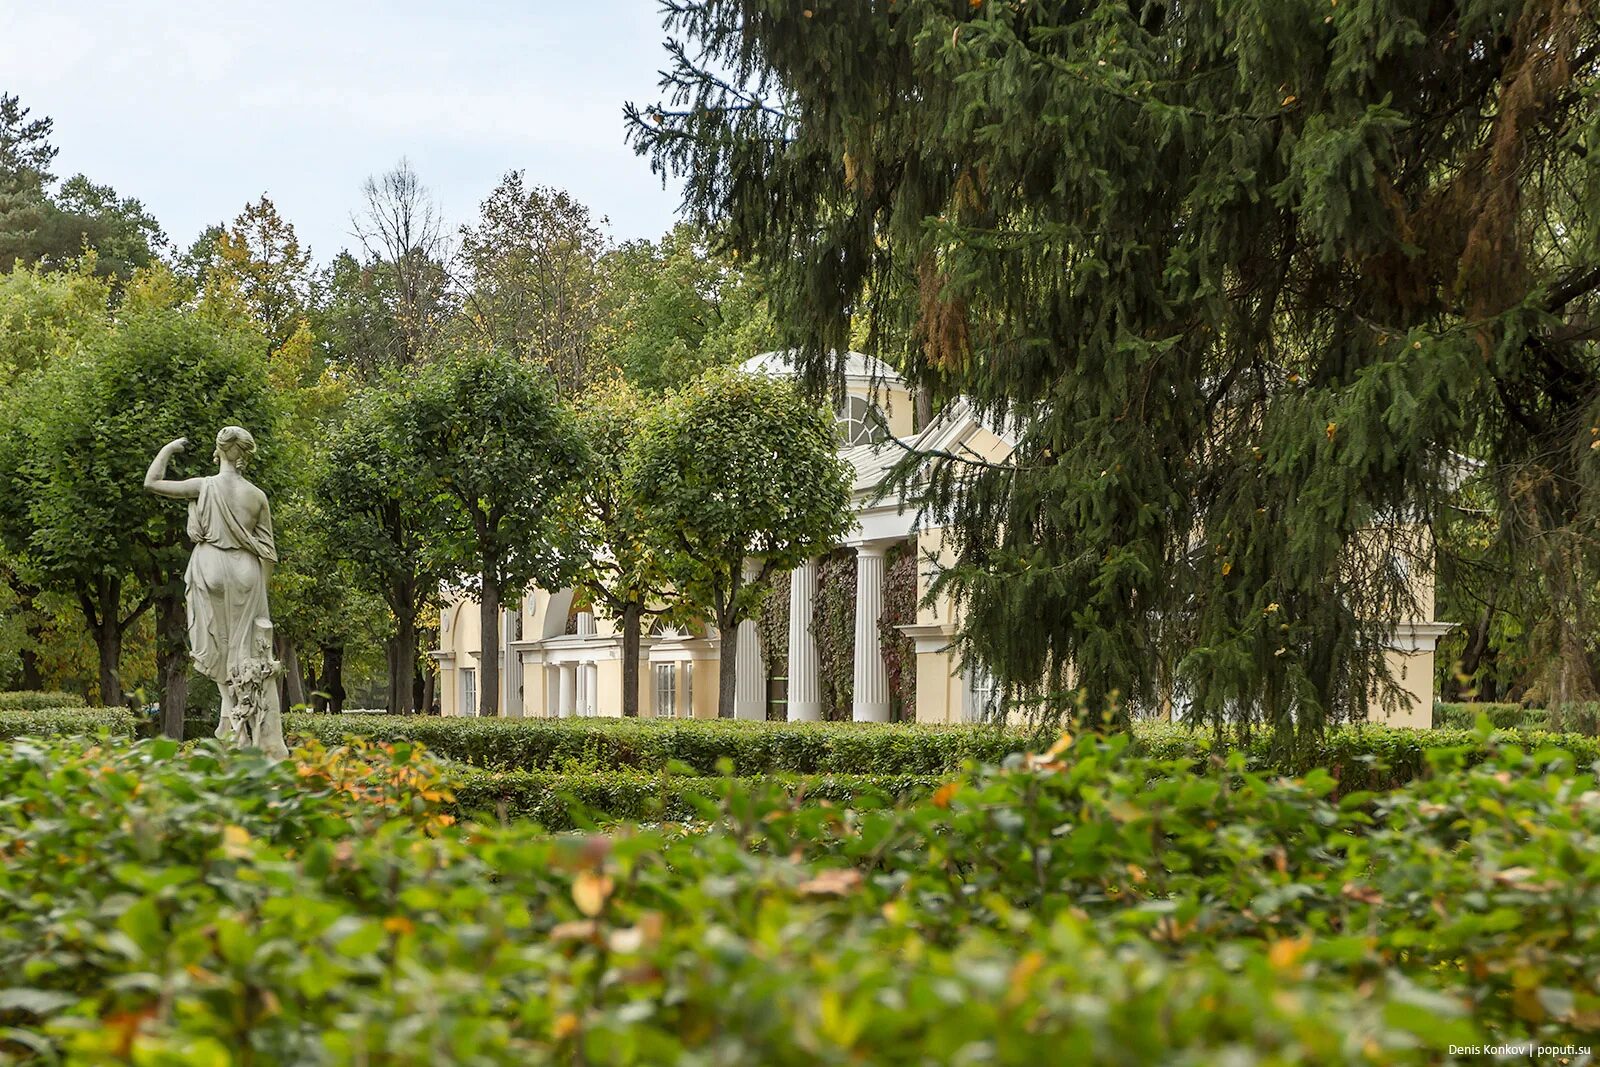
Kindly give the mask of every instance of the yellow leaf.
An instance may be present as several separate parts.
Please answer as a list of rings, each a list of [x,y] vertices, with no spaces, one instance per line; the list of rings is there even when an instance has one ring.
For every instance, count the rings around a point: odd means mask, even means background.
[[[1060,737],[1051,747],[1048,751],[1048,756],[1057,757],[1064,753],[1073,745],[1075,738],[1070,732],[1063,732]]]
[[[382,924],[384,929],[390,932],[405,935],[414,932],[416,926],[408,917],[395,915],[385,918]]]
[[[1336,435],[1337,429],[1337,424],[1334,422],[1328,422],[1325,432],[1328,440],[1332,441]]]
[[[1231,574],[1232,566],[1231,561],[1225,561],[1221,569],[1221,574],[1225,577]]]
[[[571,1036],[577,1031],[579,1023],[577,1016],[570,1012],[559,1015],[552,1023],[552,1034],[557,1041],[564,1040]]]
[[[573,883],[572,892],[573,899],[580,912],[591,917],[600,913],[614,888],[613,880],[608,876],[597,874],[591,871],[583,871],[578,874]]]
[[[958,783],[954,781],[943,783],[934,794],[931,801],[937,808],[947,809],[958,789]]]
[[[1294,103],[1297,98],[1293,93],[1285,96],[1281,103],[1281,107],[1287,107]]]
[[[250,857],[251,853],[250,847],[251,837],[247,830],[237,825],[228,825],[223,829],[221,848],[222,854],[229,859],[245,859]]]
[[[1277,940],[1271,943],[1268,954],[1269,963],[1276,969],[1283,970],[1294,968],[1309,950],[1312,938],[1306,936],[1298,938]]]

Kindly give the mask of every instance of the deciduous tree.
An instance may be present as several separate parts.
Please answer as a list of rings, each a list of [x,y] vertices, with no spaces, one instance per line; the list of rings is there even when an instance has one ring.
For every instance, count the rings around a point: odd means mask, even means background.
[[[790,382],[719,367],[665,400],[641,429],[637,458],[629,467],[629,492],[641,501],[647,522],[664,544],[663,562],[687,600],[704,608],[719,631],[719,716],[732,717],[739,622],[754,617],[769,576],[826,551],[850,527],[851,472],[836,455],[837,431],[830,411],[806,401]],[[754,575],[747,575],[746,561],[754,561]]]
[[[433,491],[451,507],[456,519],[433,533],[441,557],[459,585],[472,589],[478,597],[483,638],[479,715],[494,716],[499,712],[499,660],[490,643],[499,631],[501,607],[517,607],[527,587],[557,588],[565,584],[578,563],[577,555],[562,537],[571,497],[591,460],[572,413],[561,403],[541,370],[512,357],[481,352],[437,358],[404,379],[389,407],[394,441],[422,467]]]

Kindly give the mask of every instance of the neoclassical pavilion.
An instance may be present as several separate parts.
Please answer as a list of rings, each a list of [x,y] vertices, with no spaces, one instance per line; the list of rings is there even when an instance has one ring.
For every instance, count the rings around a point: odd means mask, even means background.
[[[916,529],[915,514],[879,489],[888,471],[908,446],[1002,463],[1010,453],[1009,441],[958,401],[920,430],[913,427],[913,401],[903,381],[888,365],[853,351],[844,360],[845,390],[839,412],[842,456],[854,469],[854,528],[841,547],[855,556],[854,638],[850,717],[858,721],[888,722],[896,709],[881,641],[885,569],[891,552],[904,545],[919,560],[946,558],[940,528]],[[505,611],[487,650],[501,659],[501,714],[516,717],[618,716],[622,705],[622,634],[613,622],[574,608],[573,589],[529,591],[518,609]],[[787,653],[770,677],[756,622],[745,622],[738,643],[735,713],[739,719],[822,719],[824,707],[820,652],[812,629],[820,566],[814,559],[790,571]],[[948,597],[922,604],[932,573],[917,565],[915,621],[897,624],[914,647],[915,721],[944,723],[974,720],[987,704],[991,685],[981,672],[963,672],[950,644],[958,622]],[[642,716],[714,718],[717,712],[718,637],[710,627],[703,631],[656,630],[642,639],[639,707]],[[1448,626],[1433,621],[1432,574],[1415,573],[1422,618],[1400,624],[1388,647],[1390,669],[1409,697],[1409,708],[1387,720],[1397,725],[1428,726],[1431,720],[1435,645]],[[473,714],[484,648],[477,603],[461,598],[441,612],[439,647],[433,654],[439,668],[441,709],[444,715]],[[745,361],[745,370],[772,374],[793,373],[785,354],[769,353]]]

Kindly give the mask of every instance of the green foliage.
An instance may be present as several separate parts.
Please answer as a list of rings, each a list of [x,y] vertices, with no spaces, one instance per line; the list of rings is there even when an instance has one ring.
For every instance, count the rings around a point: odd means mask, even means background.
[[[900,630],[900,625],[915,624],[917,613],[917,561],[915,541],[896,544],[889,551],[884,574],[883,611],[878,623],[882,654],[885,664],[895,721],[915,722],[917,667],[915,641]]]
[[[733,774],[743,776],[769,774],[926,775],[956,770],[969,760],[995,762],[1027,746],[1027,734],[990,728],[867,724],[757,723],[729,720],[531,719],[294,714],[285,716],[285,731],[333,747],[350,738],[385,744],[417,743],[439,756],[482,768],[534,772],[602,771],[661,772],[677,766],[695,775],[719,774],[725,761]]]
[[[500,605],[517,606],[525,588],[562,588],[578,566],[575,546],[567,539],[569,508],[580,477],[592,458],[572,412],[558,400],[547,376],[535,367],[504,355],[469,353],[440,358],[406,376],[385,403],[386,436],[401,457],[402,470],[420,472],[431,496],[450,509],[451,517],[442,528],[418,532],[430,542],[429,551],[458,585],[475,583],[486,634],[498,633]],[[481,667],[480,692],[484,711],[492,715],[498,706],[498,657],[486,657]]]
[[[28,711],[42,709],[82,706],[82,698],[74,694],[61,692],[37,691],[9,691],[0,693],[0,711]]]
[[[850,471],[836,456],[834,419],[824,408],[805,402],[789,381],[718,368],[667,399],[640,431],[636,457],[629,469],[630,493],[641,502],[645,517],[670,554],[662,560],[685,600],[705,610],[720,633],[719,715],[731,716],[737,625],[756,614],[770,578],[827,549],[849,528]]]
[[[959,396],[1016,440],[1009,463],[990,466],[951,456],[911,457],[901,473],[913,498],[956,532],[943,584],[964,604],[963,650],[1013,693],[1047,692],[1054,707],[1158,704],[1176,681],[1207,721],[1272,729],[1282,748],[1313,744],[1323,722],[1363,717],[1371,696],[1387,697],[1383,649],[1395,621],[1418,615],[1411,582],[1432,552],[1409,523],[1430,523],[1459,480],[1455,454],[1480,459],[1515,574],[1543,571],[1559,636],[1595,672],[1591,600],[1600,568],[1595,532],[1597,350],[1588,329],[1600,292],[1600,230],[1589,206],[1600,186],[1597,28],[1586,9],[1484,2],[1024,4],[832,1],[782,8],[757,0],[686,0],[665,7],[670,56],[660,105],[630,110],[634,143],[660,172],[683,178],[690,217],[773,269],[774,314],[802,340],[807,379],[820,387],[856,330],[939,404]]]
[[[530,820],[553,832],[624,822],[701,822],[715,815],[718,799],[730,789],[752,788],[751,780],[613,771],[506,771],[468,771],[453,773],[450,786],[456,802],[448,809],[459,817],[475,817],[485,821]],[[827,774],[799,776],[765,775],[763,787],[775,784],[809,803],[825,802],[851,808],[873,807],[930,794],[938,783],[936,776],[908,774]]]
[[[842,550],[823,557],[819,562],[817,572],[817,588],[813,599],[811,624],[818,651],[820,693],[824,720],[850,720],[853,697],[854,623],[857,569],[854,551]]]
[[[467,283],[463,322],[478,344],[545,368],[561,393],[571,395],[604,375],[597,334],[603,316],[604,278],[600,263],[605,241],[588,208],[564,191],[549,187],[525,185],[523,171],[510,171],[482,203],[478,224],[462,227],[458,259]]]
[[[82,175],[74,175],[55,189],[55,177],[50,168],[58,150],[50,141],[54,121],[48,118],[29,119],[30,112],[15,95],[0,93],[0,270],[10,270],[18,263],[59,268],[81,261],[96,273],[125,283],[137,269],[151,265],[166,242],[158,224],[137,199],[120,197],[109,186],[97,185]]]
[[[439,583],[454,573],[459,562],[440,550],[445,545],[463,543],[460,512],[438,491],[424,456],[407,447],[396,405],[403,390],[399,379],[384,379],[353,397],[339,425],[322,444],[310,477],[322,552],[328,560],[338,559],[350,568],[353,586],[367,595],[382,598],[396,629],[390,646],[387,708],[398,713],[412,710],[412,680],[417,660],[418,627],[422,616],[436,600]]]
[[[138,724],[128,709],[119,707],[88,708],[81,706],[81,697],[61,694],[0,694],[0,729],[0,741],[11,741],[21,738],[77,738],[93,737],[103,732],[122,737],[132,737]],[[12,704],[9,699],[20,696],[48,698],[48,702]]]
[[[608,361],[617,367],[637,386],[652,393],[683,387],[709,368],[731,364],[777,346],[777,332],[766,305],[764,284],[759,275],[734,258],[712,250],[704,237],[688,225],[678,225],[658,242],[628,242],[608,252],[600,262],[606,276],[608,310],[600,331],[600,343]]]
[[[127,1054],[153,1062],[508,1062],[662,1063],[700,1057],[730,1062],[1013,1063],[1422,1063],[1442,1060],[1447,1045],[1532,1039],[1559,1044],[1592,1030],[1600,1000],[1591,963],[1600,947],[1600,817],[1594,775],[1558,752],[1482,744],[1473,770],[1442,752],[1429,778],[1390,793],[1330,799],[1334,782],[1322,771],[1297,779],[1252,775],[1237,754],[1213,770],[1130,756],[1124,743],[1083,743],[961,774],[927,798],[891,806],[879,791],[849,783],[850,806],[797,799],[791,781],[720,780],[692,801],[698,829],[624,827],[609,835],[550,834],[533,825],[454,824],[459,798],[415,746],[308,749],[281,765],[201,744],[179,761],[174,743],[16,743],[0,748],[0,968],[15,981],[0,992],[1,1041],[81,1063]],[[634,803],[624,786],[605,796]]]
[[[263,338],[246,323],[213,319],[203,311],[171,307],[158,300],[147,301],[135,285],[114,323],[104,318],[93,336],[80,339],[80,351],[41,363],[4,396],[4,420],[0,424],[0,534],[11,557],[25,561],[28,576],[43,589],[73,597],[100,651],[100,700],[111,704],[122,699],[118,673],[123,637],[157,598],[178,596],[187,554],[184,507],[156,497],[143,487],[143,474],[156,450],[168,440],[187,436],[204,462],[217,429],[229,424],[245,424],[264,444],[254,476],[271,495],[275,486],[274,433],[279,409],[269,391]]]

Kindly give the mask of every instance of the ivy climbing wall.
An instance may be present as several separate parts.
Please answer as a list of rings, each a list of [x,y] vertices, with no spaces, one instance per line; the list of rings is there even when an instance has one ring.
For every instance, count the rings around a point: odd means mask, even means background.
[[[884,579],[883,614],[879,622],[882,653],[888,676],[893,721],[916,721],[916,665],[914,641],[899,630],[898,626],[916,623],[917,595],[917,578],[915,542],[904,542],[891,549],[887,557]]]
[[[842,549],[820,559],[818,566],[818,587],[813,602],[812,628],[818,647],[823,718],[829,721],[850,720],[853,691],[854,619],[855,610],[856,564],[854,550]]]

